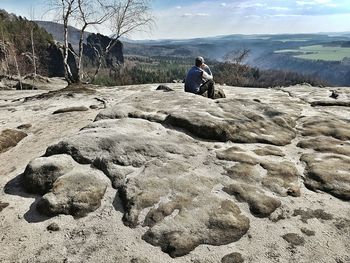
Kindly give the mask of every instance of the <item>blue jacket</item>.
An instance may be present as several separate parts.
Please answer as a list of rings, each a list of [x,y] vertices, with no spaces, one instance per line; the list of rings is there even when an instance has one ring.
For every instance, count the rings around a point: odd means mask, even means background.
[[[199,67],[195,66],[193,66],[189,71],[187,74],[185,81],[185,91],[188,92],[194,93],[198,93],[200,90],[201,85],[204,83],[203,79],[212,79],[212,75],[210,70],[207,66],[204,70]]]

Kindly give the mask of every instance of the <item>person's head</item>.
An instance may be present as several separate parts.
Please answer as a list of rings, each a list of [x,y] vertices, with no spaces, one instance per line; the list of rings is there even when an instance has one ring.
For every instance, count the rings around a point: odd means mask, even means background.
[[[195,60],[195,64],[197,67],[201,67],[204,63],[204,58],[200,56],[198,58],[197,56]]]

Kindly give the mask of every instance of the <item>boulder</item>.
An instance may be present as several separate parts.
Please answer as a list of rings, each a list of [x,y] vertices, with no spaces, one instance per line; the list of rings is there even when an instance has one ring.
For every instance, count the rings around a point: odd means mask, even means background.
[[[25,170],[23,175],[24,181],[24,186],[26,190],[32,193],[36,193],[43,194],[47,193],[52,188],[55,181],[60,177],[69,172],[77,165],[70,155],[56,155],[49,157],[42,157],[32,160],[27,166]]]
[[[38,211],[46,215],[51,216],[59,214],[68,214],[76,217],[80,217],[84,216],[100,207],[100,205],[108,184],[105,179],[104,175],[99,171],[81,167],[73,170],[58,178],[54,183],[51,191],[43,196],[39,201],[37,205]]]

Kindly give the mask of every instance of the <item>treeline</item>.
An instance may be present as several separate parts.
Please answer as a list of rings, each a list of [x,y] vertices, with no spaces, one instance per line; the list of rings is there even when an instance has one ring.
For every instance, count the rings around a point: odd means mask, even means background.
[[[154,83],[163,83],[180,82],[184,79],[189,68],[193,66],[193,59],[170,57],[126,57],[125,64],[114,70],[104,70],[100,76],[95,80],[94,84],[111,86],[118,85],[128,85]],[[213,73],[215,82],[222,84],[233,86],[252,87],[258,87],[262,88],[280,86],[288,86],[305,83],[308,83],[314,86],[326,86],[330,84],[314,76],[301,74],[279,70],[261,70],[240,63],[218,62],[212,62],[208,61]]]
[[[346,59],[342,61],[333,61],[311,60],[295,58],[287,54],[278,54],[274,53],[276,54],[271,54],[268,60],[262,58],[261,61],[256,61],[256,63],[260,69],[263,68],[267,70],[272,68],[289,72],[296,72],[301,73],[301,72],[305,75],[312,76],[316,79],[320,79],[325,80],[329,83],[335,86],[350,86],[350,68],[348,63]]]
[[[242,64],[224,62],[226,63],[218,63],[214,64],[213,68],[213,72],[214,76],[216,82],[232,86],[253,87],[265,88],[269,87],[284,86],[291,86],[293,85],[307,83],[313,86],[329,86],[329,83],[317,77],[310,75],[305,75],[294,72],[290,72],[281,70],[261,70]]]

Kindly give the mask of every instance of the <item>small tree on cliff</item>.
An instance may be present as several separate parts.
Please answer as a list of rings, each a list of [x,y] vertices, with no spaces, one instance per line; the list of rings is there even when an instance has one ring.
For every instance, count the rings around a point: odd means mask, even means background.
[[[99,59],[97,68],[93,78],[97,75],[101,67],[103,58],[108,54],[120,37],[128,34],[152,22],[152,19],[150,15],[149,0],[52,0],[52,9],[59,12],[64,29],[64,41],[63,45],[64,59],[64,65],[66,73],[66,78],[69,83],[77,83],[81,82],[82,76],[82,64],[83,50],[84,34],[88,27],[104,24],[108,22],[114,36],[107,47],[103,54],[98,54]],[[80,34],[78,53],[74,53],[69,49],[68,36],[69,25],[72,20],[79,26]],[[77,76],[73,75],[68,62],[69,51],[76,57],[77,64]]]
[[[131,33],[145,29],[150,29],[153,24],[153,18],[151,14],[150,4],[150,0],[117,0],[107,8],[111,10],[110,13],[111,15],[109,21],[108,19],[109,27],[112,32],[113,36],[105,49],[102,54],[95,50],[98,56],[98,65],[92,80],[93,82],[96,77],[101,69],[103,59],[107,57],[110,52],[121,37],[130,35]]]

